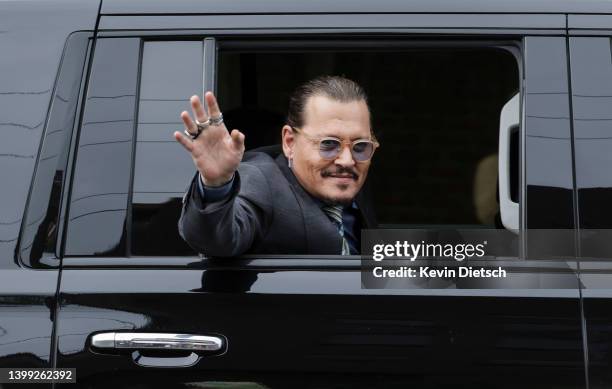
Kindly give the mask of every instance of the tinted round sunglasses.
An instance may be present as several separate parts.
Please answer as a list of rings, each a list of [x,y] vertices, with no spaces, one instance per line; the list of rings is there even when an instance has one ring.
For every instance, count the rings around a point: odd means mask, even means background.
[[[306,134],[300,129],[295,127],[291,127],[292,131],[302,135],[307,139],[319,146],[319,153],[322,158],[328,160],[336,159],[340,154],[344,144],[349,145],[353,159],[358,162],[365,162],[371,159],[375,151],[380,145],[376,140],[360,139],[353,141],[343,141],[334,137],[324,137],[320,138],[316,137],[312,137]]]

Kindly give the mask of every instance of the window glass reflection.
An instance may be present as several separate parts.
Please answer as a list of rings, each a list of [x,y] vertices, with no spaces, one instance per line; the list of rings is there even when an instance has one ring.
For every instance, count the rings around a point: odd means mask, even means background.
[[[121,256],[125,255],[125,225],[127,212],[128,192],[131,169],[131,159],[140,39],[99,39],[96,45],[76,156],[76,164],[69,208],[69,216],[66,247],[66,255],[94,255]]]
[[[184,127],[179,115],[181,111],[190,109],[189,97],[195,94],[202,95],[202,53],[203,45],[201,41],[145,42],[143,52],[134,173],[132,209],[132,255],[185,255],[192,254],[191,250],[179,236],[177,223],[181,207],[181,200],[188,184],[195,171],[192,161],[172,136],[173,132]]]

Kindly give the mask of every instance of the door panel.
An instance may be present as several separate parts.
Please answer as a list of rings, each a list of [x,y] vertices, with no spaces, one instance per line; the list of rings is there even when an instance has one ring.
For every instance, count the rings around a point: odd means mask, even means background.
[[[268,387],[336,387],[340,381],[346,387],[400,387],[408,383],[498,387],[537,387],[544,382],[556,387],[583,388],[582,352],[576,313],[577,290],[540,291],[536,290],[361,290],[358,260],[343,270],[334,271],[309,265],[309,260],[301,260],[302,270],[281,270],[259,269],[255,260],[248,265],[220,266],[206,262],[194,263],[191,269],[111,269],[63,268],[61,321],[57,332],[60,367],[78,367],[78,381],[83,385],[108,385],[104,377],[112,369],[116,386],[125,387],[138,380],[144,387],[166,380],[168,384],[216,381],[245,381],[262,383]],[[175,333],[218,336],[227,339],[227,350],[220,355],[203,356],[196,365],[171,371],[164,377],[154,373],[160,369],[138,367],[130,353],[104,353],[91,348],[91,335],[102,331]],[[278,260],[279,265],[296,266],[296,260]]]

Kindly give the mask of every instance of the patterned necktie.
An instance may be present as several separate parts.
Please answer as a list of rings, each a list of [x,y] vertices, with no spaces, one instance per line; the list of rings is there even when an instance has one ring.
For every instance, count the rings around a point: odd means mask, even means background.
[[[337,225],[339,233],[342,239],[342,255],[350,255],[350,247],[346,238],[344,234],[344,226],[342,220],[342,214],[343,210],[342,206],[336,205],[332,206],[326,206],[321,209],[327,214],[327,216]]]

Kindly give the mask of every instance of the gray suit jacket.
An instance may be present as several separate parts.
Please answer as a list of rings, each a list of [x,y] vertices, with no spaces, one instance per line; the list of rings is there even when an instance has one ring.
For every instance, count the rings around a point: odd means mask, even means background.
[[[197,186],[197,173],[185,196],[179,224],[179,233],[194,250],[209,256],[229,257],[244,254],[340,254],[342,242],[336,227],[309,194],[302,188],[287,165],[287,159],[281,154],[273,160],[271,155],[261,152],[247,152],[244,156],[235,176],[231,194],[227,199],[203,205]],[[360,193],[355,200],[360,208],[362,228],[374,228],[376,224],[372,210],[368,206]]]

